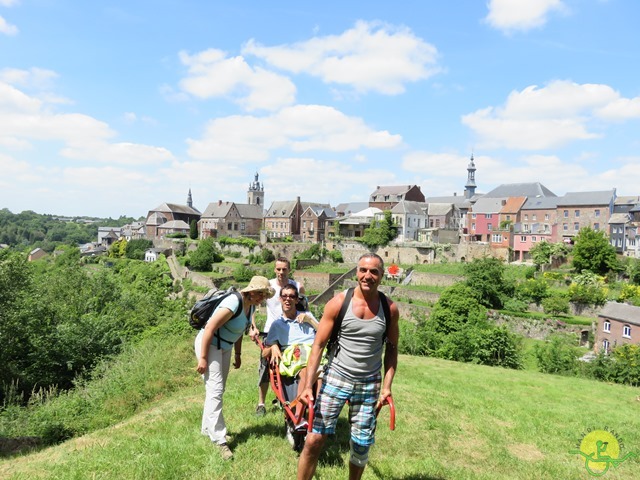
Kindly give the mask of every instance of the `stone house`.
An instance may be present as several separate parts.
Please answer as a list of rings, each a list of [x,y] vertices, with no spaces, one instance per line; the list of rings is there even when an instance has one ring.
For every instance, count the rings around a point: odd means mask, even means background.
[[[29,262],[37,260],[42,258],[46,256],[47,254],[44,250],[38,247],[39,248],[36,248],[29,252],[28,259]]]
[[[640,307],[614,302],[607,302],[598,315],[594,349],[596,353],[604,352],[609,353],[611,349],[621,345],[629,343],[640,344]]]
[[[391,210],[395,205],[401,201],[425,202],[425,198],[419,186],[415,185],[402,185],[398,186],[377,186],[375,191],[369,196],[369,207],[373,207],[378,208],[383,211],[386,210]]]
[[[528,198],[522,207],[519,214],[519,221],[516,225],[512,233],[513,241],[511,245],[514,252],[514,259],[525,261],[530,259],[530,250],[538,243],[545,241],[550,243],[557,241],[557,203],[558,197],[537,197],[533,198]]]
[[[301,229],[300,233],[302,241],[308,241],[316,243],[326,240],[328,221],[337,217],[336,212],[332,209],[328,207],[318,206],[308,206],[301,216]]]
[[[323,209],[327,209],[326,214],[329,215],[330,206],[326,204],[307,202],[301,202],[299,196],[293,201],[274,201],[266,212],[264,218],[264,228],[268,237],[275,238],[291,237],[296,240],[302,240],[302,214],[310,207]],[[307,236],[310,232],[309,227],[307,229]]]
[[[394,223],[398,228],[398,234],[396,238],[396,242],[418,241],[418,231],[427,226],[427,204],[423,202],[408,201],[402,200],[391,208],[392,219]]]
[[[210,237],[216,238],[220,236],[237,237],[244,236],[251,237],[255,237],[259,235],[262,224],[262,207],[258,204],[237,204],[233,202],[219,200],[218,202],[210,203],[204,211],[198,224],[199,237],[202,239]]]
[[[559,227],[558,235],[565,241],[571,241],[574,236],[576,236],[581,228],[588,227],[595,231],[603,231],[608,234],[607,228],[609,220],[613,212],[613,208],[616,195],[615,189],[604,191],[578,192],[568,192],[562,197],[558,198],[557,212],[557,216]],[[559,237],[556,241],[560,241]]]
[[[150,239],[158,238],[169,230],[165,227],[159,231],[159,227],[168,222],[176,221],[180,221],[189,226],[194,219],[197,223],[200,219],[201,213],[190,205],[182,205],[170,203],[164,203],[149,211],[145,223],[146,237]]]

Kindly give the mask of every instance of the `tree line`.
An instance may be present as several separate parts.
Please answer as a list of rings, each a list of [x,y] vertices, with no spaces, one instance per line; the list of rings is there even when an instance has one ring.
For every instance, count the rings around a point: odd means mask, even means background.
[[[24,211],[18,214],[14,214],[5,208],[0,210],[0,244],[5,244],[18,249],[35,248],[39,247],[48,252],[52,252],[59,244],[76,245],[96,241],[99,226],[111,226],[116,227],[137,221],[130,217],[121,216],[117,219],[105,219],[89,217],[75,217],[70,221],[51,214],[39,214],[32,211]]]

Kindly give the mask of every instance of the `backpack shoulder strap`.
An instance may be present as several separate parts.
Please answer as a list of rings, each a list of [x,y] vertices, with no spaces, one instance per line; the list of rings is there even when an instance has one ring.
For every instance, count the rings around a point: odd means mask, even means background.
[[[379,291],[379,296],[385,318],[385,330],[383,338],[383,343],[387,341],[387,332],[391,321],[391,317],[390,308],[387,296],[383,293]]]
[[[354,287],[347,289],[341,308],[334,322],[334,323],[329,343],[331,345],[335,344],[337,341],[341,327],[342,322],[346,314],[348,308],[353,296]]]

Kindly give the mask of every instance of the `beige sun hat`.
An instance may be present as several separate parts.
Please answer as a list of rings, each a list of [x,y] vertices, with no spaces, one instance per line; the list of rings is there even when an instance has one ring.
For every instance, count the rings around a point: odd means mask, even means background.
[[[265,292],[268,298],[274,297],[275,291],[271,286],[267,278],[262,276],[253,276],[247,286],[240,291],[243,293],[247,293],[255,291],[261,291]]]

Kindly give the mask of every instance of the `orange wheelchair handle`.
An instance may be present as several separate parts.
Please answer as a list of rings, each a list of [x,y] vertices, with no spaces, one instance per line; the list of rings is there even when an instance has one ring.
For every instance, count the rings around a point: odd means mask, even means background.
[[[383,402],[379,403],[376,409],[376,418],[384,405],[388,405],[390,410],[390,430],[395,430],[395,407],[393,399],[390,394]]]

